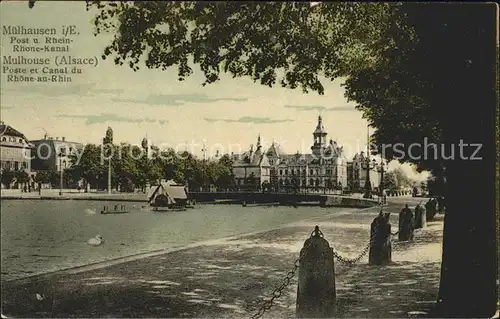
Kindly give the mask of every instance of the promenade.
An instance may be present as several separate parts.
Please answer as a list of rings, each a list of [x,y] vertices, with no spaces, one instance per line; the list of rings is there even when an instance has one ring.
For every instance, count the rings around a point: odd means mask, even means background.
[[[281,284],[315,225],[319,226],[326,238],[339,254],[347,258],[355,258],[368,243],[370,222],[377,214],[379,209],[375,207],[361,210],[350,209],[323,217],[289,224],[274,230],[211,241],[179,250],[135,260],[114,264],[93,265],[79,270],[67,271],[21,280],[2,283],[2,309],[4,315],[15,317],[208,317],[247,318],[254,314],[263,301]],[[337,317],[364,317],[397,318],[406,317],[409,311],[427,311],[437,298],[441,253],[442,215],[438,215],[437,220],[429,223],[426,229],[416,232],[414,242],[393,244],[393,264],[384,267],[368,266],[366,256],[353,266],[346,266],[335,260],[337,292]],[[291,282],[264,317],[294,317],[297,282],[297,273]],[[392,212],[391,219],[394,232],[397,227],[397,214],[402,206],[402,202],[388,205],[384,210]]]
[[[85,193],[83,190],[79,192],[79,191],[72,189],[62,189],[62,195],[59,194],[59,189],[42,189],[41,195],[38,191],[28,192],[21,192],[21,190],[15,189],[2,189],[0,193],[0,199],[25,200],[38,200],[42,199],[59,200],[91,200],[114,201],[124,201],[143,202],[147,202],[145,193],[114,193],[108,194],[104,191],[96,192],[97,191]]]

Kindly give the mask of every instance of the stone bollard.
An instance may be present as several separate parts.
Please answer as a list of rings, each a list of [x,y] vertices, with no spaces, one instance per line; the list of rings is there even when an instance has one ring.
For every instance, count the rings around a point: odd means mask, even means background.
[[[247,205],[246,201],[243,201],[242,204],[243,207],[246,207]]]
[[[297,318],[330,318],[335,316],[336,295],[335,284],[335,275],[333,251],[328,242],[324,238],[318,226],[316,226],[312,236],[306,240],[300,254],[300,262],[298,280],[296,311]]]
[[[437,204],[435,200],[434,199],[430,199],[425,205],[426,211],[426,220],[428,221],[432,221],[434,218],[437,212]]]
[[[413,213],[410,208],[406,205],[405,204],[405,208],[402,209],[399,214],[399,229],[398,240],[401,241],[405,241],[412,240],[413,238],[413,228],[414,222]]]
[[[392,258],[391,231],[391,226],[389,218],[390,214],[388,213],[384,214],[381,210],[379,214],[371,223],[370,238],[369,265],[385,265],[391,262]]]
[[[419,204],[415,208],[415,224],[414,229],[426,228],[426,212],[424,207]]]

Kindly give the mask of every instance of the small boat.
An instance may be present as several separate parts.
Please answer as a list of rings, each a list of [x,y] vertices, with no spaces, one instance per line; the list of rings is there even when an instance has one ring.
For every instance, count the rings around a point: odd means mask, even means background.
[[[158,207],[153,207],[153,211],[160,212],[180,211],[185,211],[188,209],[185,207],[171,207],[173,206],[168,207],[156,206]]]
[[[119,214],[127,213],[131,212],[127,210],[126,211],[125,206],[121,205],[119,208],[119,205],[115,205],[113,210],[108,209],[108,206],[104,206],[103,210],[101,210],[101,214]]]

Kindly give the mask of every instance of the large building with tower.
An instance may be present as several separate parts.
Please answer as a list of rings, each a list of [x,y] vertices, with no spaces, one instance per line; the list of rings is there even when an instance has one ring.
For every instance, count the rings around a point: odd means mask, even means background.
[[[233,172],[237,186],[242,186],[246,181],[250,181],[262,183],[267,181],[277,189],[295,188],[304,189],[344,189],[348,184],[347,159],[343,148],[335,141],[327,139],[327,133],[324,127],[321,116],[319,116],[317,125],[313,133],[313,142],[310,154],[283,154],[278,144],[273,143],[268,150],[264,152],[260,143],[260,135],[257,144],[257,149],[253,152],[253,145],[249,152],[234,157]],[[257,176],[257,181],[252,178]]]

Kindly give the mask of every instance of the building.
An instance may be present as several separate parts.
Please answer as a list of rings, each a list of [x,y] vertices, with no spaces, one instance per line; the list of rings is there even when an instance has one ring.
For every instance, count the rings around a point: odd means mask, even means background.
[[[58,171],[71,167],[72,163],[72,157],[78,154],[84,147],[82,143],[66,141],[65,137],[59,138],[48,137],[45,135],[43,139],[31,141],[34,146],[34,152],[31,164],[33,170],[54,170]]]
[[[1,155],[0,153],[1,163],[1,170],[24,171],[27,173],[31,173],[31,156],[33,145],[25,136],[24,134],[10,126],[0,122],[0,134],[1,138],[0,145]]]
[[[147,195],[147,200],[151,206],[162,207],[183,207],[186,205],[187,197],[186,188],[184,185],[180,185],[176,184],[173,180],[166,181],[162,180],[159,184],[151,187],[150,188]]]
[[[233,166],[233,173],[235,176],[237,185],[242,185],[243,181],[252,173],[260,182],[269,181],[275,190],[291,188],[310,189],[341,189],[347,186],[348,177],[347,170],[347,160],[342,147],[332,140],[327,141],[327,133],[324,128],[321,116],[320,115],[316,128],[313,132],[313,143],[310,154],[283,154],[278,144],[273,142],[269,149],[264,153],[261,152],[260,135],[257,144],[257,149],[254,154],[252,150],[244,154],[242,161],[235,162]]]
[[[302,188],[327,189],[341,189],[347,186],[347,159],[345,156],[344,150],[336,141],[330,140],[327,143],[327,133],[324,127],[321,116],[319,116],[316,128],[313,132],[313,143],[310,154],[301,154],[298,152],[295,154],[281,154],[278,146],[273,143],[267,154],[274,167],[272,179],[280,187],[284,186]]]
[[[252,144],[249,151],[238,155],[233,155],[232,159],[233,159],[232,171],[235,179],[235,186],[239,189],[256,189],[261,187],[263,183],[270,182],[271,166],[265,152],[263,152],[259,135],[255,152]]]
[[[10,185],[1,184],[1,188],[6,187],[11,188],[16,185],[21,188],[22,184],[29,187],[30,183],[30,178],[32,178],[31,169],[31,159],[33,146],[25,136],[24,134],[10,126],[0,122],[0,160],[1,162],[0,171],[23,172],[27,173],[26,180],[22,182],[18,181],[16,175],[12,176],[12,182],[5,182]]]
[[[348,166],[349,176],[349,182],[351,189],[355,192],[363,192],[365,187],[366,178],[367,170],[367,166],[368,160],[369,162],[370,168],[369,172],[370,176],[371,189],[374,190],[378,188],[380,183],[381,177],[381,165],[374,160],[376,159],[369,161],[369,157],[365,155],[365,152],[360,152],[354,156],[352,162],[349,162]]]

